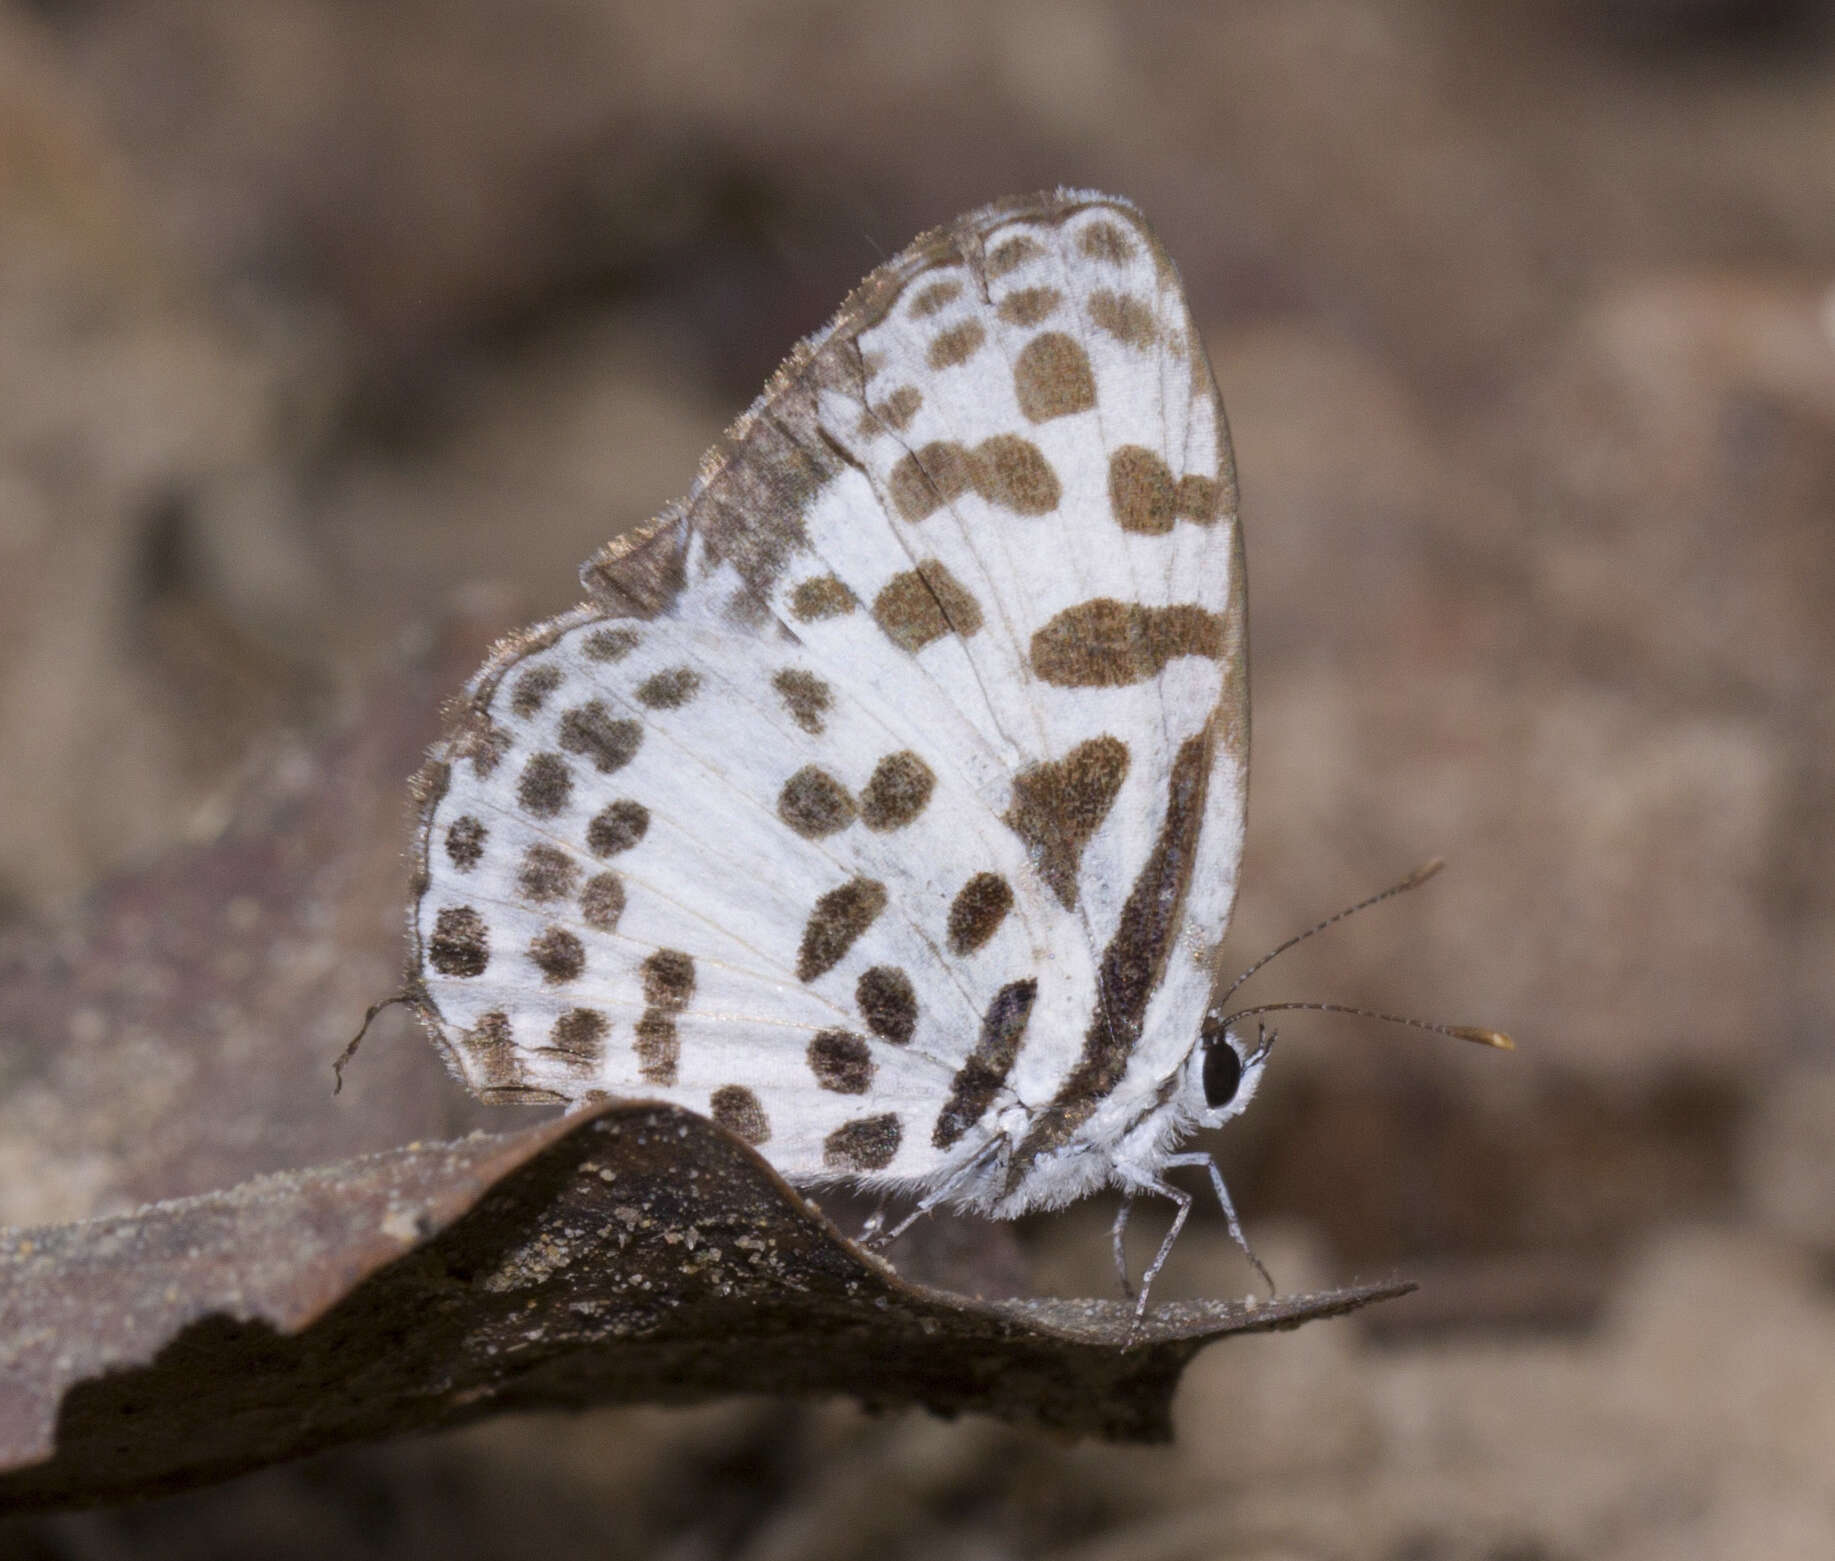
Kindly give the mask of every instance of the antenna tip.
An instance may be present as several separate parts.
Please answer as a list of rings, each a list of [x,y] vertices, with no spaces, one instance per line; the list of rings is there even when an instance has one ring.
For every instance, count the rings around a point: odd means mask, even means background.
[[[1402,887],[1411,889],[1424,883],[1439,873],[1446,865],[1444,858],[1435,857],[1415,869],[1405,881]]]
[[[1513,1039],[1507,1034],[1489,1029],[1465,1027],[1449,1027],[1449,1033],[1458,1038],[1503,1051],[1512,1051],[1516,1049]]]

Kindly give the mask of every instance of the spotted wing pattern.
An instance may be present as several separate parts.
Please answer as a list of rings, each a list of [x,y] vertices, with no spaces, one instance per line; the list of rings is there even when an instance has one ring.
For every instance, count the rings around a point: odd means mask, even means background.
[[[1233,901],[1242,840],[1247,748],[1243,579],[1228,438],[1209,366],[1171,263],[1131,204],[1062,191],[993,206],[923,238],[861,284],[826,331],[802,345],[705,462],[691,495],[644,532],[612,543],[584,568],[589,603],[498,647],[425,769],[413,965],[425,1012],[457,1071],[486,1099],[574,1100],[605,1094],[657,1096],[712,1114],[793,1176],[933,1187],[1001,1140],[1009,1209],[1025,1206],[1027,1168],[1134,1115],[1192,1045]]]

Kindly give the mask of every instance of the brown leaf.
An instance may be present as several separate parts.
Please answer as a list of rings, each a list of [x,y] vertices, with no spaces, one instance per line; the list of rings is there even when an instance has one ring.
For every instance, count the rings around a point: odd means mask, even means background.
[[[5,1234],[0,1260],[0,1503],[23,1508],[67,1507],[156,1495],[353,1441],[457,1425],[495,1412],[641,1402],[680,1404],[733,1394],[856,1395],[875,1405],[921,1404],[943,1414],[971,1410],[1068,1434],[1147,1442],[1169,1436],[1169,1401],[1182,1367],[1208,1340],[1331,1316],[1411,1289],[1398,1283],[1271,1300],[1161,1306],[1130,1346],[1128,1305],[1117,1301],[982,1302],[914,1286],[847,1241],[740,1141],[698,1116],[660,1104],[615,1102],[597,1111],[508,1134],[389,1151],[91,1222]]]

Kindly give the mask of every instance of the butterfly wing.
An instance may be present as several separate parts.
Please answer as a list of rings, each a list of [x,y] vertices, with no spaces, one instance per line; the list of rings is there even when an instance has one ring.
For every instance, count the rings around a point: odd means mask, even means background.
[[[921,240],[862,284],[827,331],[803,345],[704,463],[693,494],[644,534],[612,544],[583,571],[594,601],[499,648],[427,769],[414,956],[429,1014],[461,1075],[486,1096],[578,1100],[595,1092],[658,1095],[713,1113],[795,1176],[861,1174],[934,1185],[1001,1131],[1019,1147],[1014,1177],[1154,1089],[1191,1046],[1234,895],[1242,836],[1247,740],[1242,571],[1228,440],[1211,374],[1170,263],[1132,206],[1103,197],[1057,194],[993,206]]]

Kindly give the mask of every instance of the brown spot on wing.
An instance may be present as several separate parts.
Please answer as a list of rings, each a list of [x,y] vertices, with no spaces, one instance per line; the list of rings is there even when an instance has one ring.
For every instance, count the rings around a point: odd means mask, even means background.
[[[579,882],[581,869],[570,854],[552,845],[537,842],[527,847],[520,865],[517,890],[524,898],[537,903],[547,903],[570,896]]]
[[[559,741],[564,751],[587,756],[602,774],[612,773],[629,763],[640,747],[643,737],[643,725],[635,719],[613,719],[601,701],[593,700],[565,712],[561,723]]]
[[[755,1148],[769,1141],[771,1135],[767,1117],[756,1094],[744,1086],[730,1084],[714,1089],[709,1098],[709,1113],[713,1121]]]
[[[1026,328],[1034,326],[1048,318],[1061,306],[1062,296],[1056,289],[1046,285],[1014,290],[1002,298],[997,308],[998,317],[1004,322]]]
[[[1096,401],[1096,384],[1088,355],[1077,340],[1061,332],[1045,332],[1029,341],[1015,360],[1013,372],[1016,396],[1022,413],[1034,424],[1094,408]]]
[[[596,661],[613,662],[621,659],[637,646],[639,638],[637,631],[626,627],[598,629],[587,636],[584,642],[585,655]]]
[[[908,750],[887,756],[880,761],[861,796],[861,818],[868,828],[883,832],[903,827],[914,821],[927,805],[935,785],[935,775],[917,754]]]
[[[1098,290],[1089,297],[1088,310],[1092,323],[1126,345],[1143,350],[1152,346],[1159,334],[1158,321],[1151,306],[1141,299],[1107,290]]]
[[[807,1049],[807,1062],[819,1086],[831,1092],[854,1095],[867,1093],[875,1071],[868,1043],[860,1036],[842,1029],[829,1029],[817,1033],[811,1040]]]
[[[984,872],[971,877],[952,901],[948,919],[948,940],[951,951],[959,956],[977,951],[991,939],[1013,906],[1013,895],[1010,885],[999,874]]]
[[[951,278],[932,283],[921,290],[913,300],[909,313],[914,318],[927,318],[937,313],[960,296],[962,289],[961,283]]]
[[[884,1169],[896,1156],[902,1137],[900,1118],[893,1112],[847,1122],[828,1135],[824,1142],[824,1164],[827,1169],[845,1172],[870,1172]]]
[[[555,816],[566,807],[572,788],[572,774],[565,761],[557,754],[544,752],[535,754],[528,760],[518,781],[518,801],[526,811],[538,817],[546,818]]]
[[[581,892],[579,903],[582,917],[588,925],[599,931],[614,932],[625,907],[626,899],[624,886],[616,873],[607,872],[596,875],[587,881]]]
[[[1221,657],[1226,642],[1222,617],[1192,603],[1153,607],[1099,597],[1057,613],[1031,640],[1032,671],[1043,681],[1060,687],[1121,687],[1156,677],[1172,659],[1182,656]]]
[[[478,912],[468,905],[439,910],[427,950],[428,961],[439,974],[456,977],[476,977],[487,968],[489,956],[489,939],[487,926]]]
[[[1038,516],[1056,510],[1063,492],[1054,470],[1036,444],[1015,435],[1002,434],[986,439],[974,452],[977,491],[990,502],[1021,515]]]
[[[819,735],[824,731],[826,716],[833,703],[833,692],[824,680],[809,671],[795,668],[785,668],[774,674],[772,684],[798,726],[810,735]]]
[[[516,680],[510,697],[510,707],[513,714],[520,718],[526,719],[536,714],[561,681],[561,669],[551,664],[528,668]]]
[[[914,1034],[918,1011],[915,989],[904,971],[895,967],[874,966],[863,973],[856,987],[856,1002],[862,1017],[871,1031],[881,1039],[896,1045],[907,1045]]]
[[[931,341],[927,350],[926,359],[930,368],[939,371],[965,363],[981,348],[986,338],[986,329],[979,321],[971,319],[941,332]]]
[[[940,1151],[952,1147],[987,1110],[1006,1081],[1016,1060],[1037,992],[1037,980],[1028,979],[1006,985],[996,993],[987,1010],[975,1048],[952,1079],[950,1093],[936,1121],[931,1143]]]
[[[809,765],[792,775],[782,788],[777,806],[779,817],[805,839],[819,839],[849,827],[858,816],[858,807],[839,780],[817,766]]]
[[[846,615],[854,610],[856,603],[854,595],[838,577],[831,574],[812,577],[800,582],[791,594],[791,612],[799,621],[808,622]]]
[[[610,804],[592,819],[587,829],[587,845],[596,857],[605,857],[627,850],[641,841],[647,831],[650,816],[648,809],[634,800],[620,799]]]
[[[916,569],[893,576],[874,600],[873,615],[882,630],[901,648],[913,654],[952,631],[966,638],[980,630],[983,620],[979,604],[939,560],[931,559],[921,562]]]
[[[1179,480],[1175,501],[1176,512],[1180,518],[1190,520],[1202,525],[1209,525],[1218,518],[1222,507],[1223,488],[1215,479],[1199,474],[1188,474]]]
[[[893,390],[882,400],[873,404],[872,412],[882,424],[893,430],[902,432],[907,427],[923,403],[922,393],[913,385],[904,385]]]
[[[641,975],[647,1007],[634,1030],[640,1077],[651,1084],[672,1085],[676,1082],[680,1045],[674,1016],[687,1006],[693,995],[696,979],[693,958],[680,950],[658,949],[642,962]]]
[[[501,1011],[490,1011],[480,1016],[476,1024],[462,1035],[461,1043],[471,1059],[471,1069],[480,1091],[502,1088],[511,1084],[515,1076],[517,1060],[513,1029],[509,1017]]]
[[[818,898],[805,927],[799,951],[797,969],[798,978],[807,984],[834,967],[884,910],[888,898],[884,884],[867,878],[855,878]]]
[[[676,1082],[680,1055],[680,1045],[675,1020],[667,1014],[653,1009],[645,1012],[634,1028],[634,1048],[638,1061],[638,1077],[649,1083],[670,1087]]]
[[[470,815],[463,815],[449,825],[445,838],[447,856],[456,870],[469,871],[481,860],[485,843],[488,837],[488,829],[479,819]]]
[[[678,667],[658,672],[641,683],[635,691],[635,698],[647,707],[655,709],[676,709],[688,703],[699,690],[701,679],[698,671],[688,667]]]
[[[578,936],[563,928],[550,926],[540,933],[531,941],[528,953],[531,960],[541,972],[545,984],[564,984],[575,980],[583,973],[585,966],[584,946]]]
[[[695,967],[691,956],[682,951],[664,948],[656,950],[642,962],[641,973],[646,1002],[652,1006],[676,1010],[686,1007],[693,995],[696,983]]]
[[[1172,531],[1178,506],[1178,489],[1168,465],[1157,452],[1140,445],[1125,445],[1116,450],[1110,459],[1109,490],[1112,512],[1123,530],[1138,534],[1157,535]]]
[[[909,521],[922,520],[973,487],[970,453],[959,443],[933,440],[916,451],[907,453],[896,462],[888,478],[891,495],[901,516]]]
[[[550,1047],[571,1064],[584,1070],[596,1069],[603,1057],[604,1039],[609,1027],[605,1016],[597,1010],[573,1007],[556,1018],[550,1033]]]
[[[916,524],[971,490],[988,502],[1028,516],[1050,513],[1060,502],[1062,490],[1058,477],[1037,445],[1016,435],[995,435],[972,449],[951,441],[933,441],[895,462],[887,483],[901,518]]]
[[[1140,1035],[1148,1006],[1163,977],[1187,898],[1201,831],[1215,743],[1215,730],[1210,726],[1181,744],[1170,775],[1167,809],[1156,842],[1131,889],[1116,931],[1098,963],[1096,1003],[1079,1057],[1048,1106],[1038,1113],[1009,1164],[1005,1191],[1012,1193],[1040,1156],[1066,1143],[1120,1082]]]
[[[1178,518],[1204,525],[1212,524],[1219,514],[1220,488],[1215,479],[1198,474],[1188,474],[1175,480],[1169,467],[1157,453],[1140,445],[1121,446],[1111,458],[1109,488],[1112,511],[1122,529],[1139,534],[1158,535],[1170,532]]]
[[[1041,243],[1030,235],[1020,234],[1008,238],[992,248],[986,256],[985,269],[989,278],[998,278],[1010,272],[1026,262],[1043,254]]]
[[[1078,874],[1083,851],[1111,809],[1130,765],[1127,745],[1109,734],[1078,744],[1060,760],[1040,763],[1020,772],[1014,780],[1011,804],[1003,818],[1025,843],[1041,877],[1067,909],[1074,909],[1078,898]]]
[[[1133,258],[1135,252],[1133,243],[1117,223],[1105,219],[1091,222],[1083,227],[1077,235],[1078,248],[1087,257],[1118,265],[1124,264]]]

